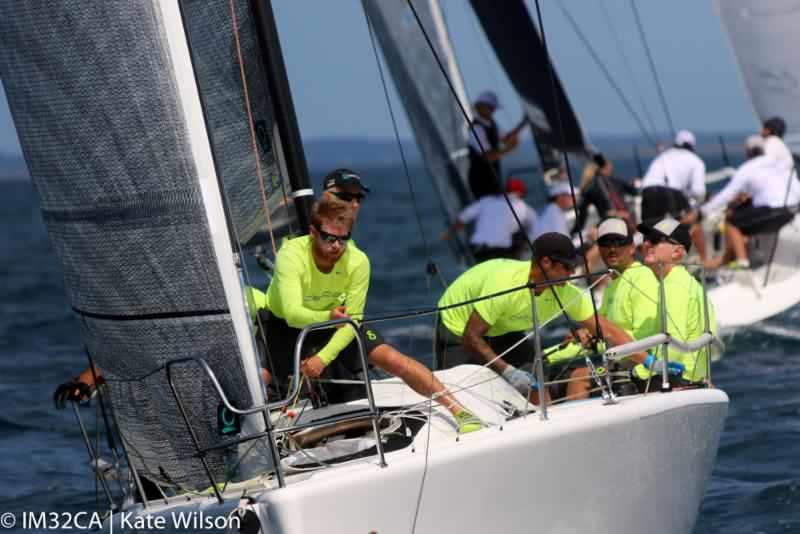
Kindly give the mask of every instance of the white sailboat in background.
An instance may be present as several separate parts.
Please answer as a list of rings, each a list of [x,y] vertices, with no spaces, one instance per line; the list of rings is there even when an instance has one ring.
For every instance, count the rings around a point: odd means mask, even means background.
[[[561,404],[533,414],[527,401],[490,369],[466,365],[436,373],[488,427],[460,437],[440,409],[395,380],[365,381],[365,400],[293,413],[282,412],[294,396],[267,404],[245,301],[241,254],[259,238],[263,217],[282,218],[284,231],[302,231],[309,192],[301,147],[269,2],[176,1],[102,2],[67,0],[42,8],[32,3],[0,3],[0,72],[43,215],[87,349],[105,375],[114,426],[121,439],[130,474],[106,526],[117,532],[134,523],[138,532],[179,530],[174,514],[203,514],[214,523],[238,510],[255,523],[236,526],[241,533],[359,532],[402,533],[554,532],[689,533],[693,527],[716,452],[728,402],[725,393],[712,387]],[[163,526],[149,527],[156,517],[164,518]],[[226,531],[228,524],[203,531]]]
[[[797,29],[800,25],[800,3],[796,0],[774,0],[770,2],[755,2],[751,0],[715,0],[716,9],[732,46],[739,68],[759,122],[778,115],[786,121],[787,131],[784,140],[797,159],[800,149],[800,60],[790,44],[797,41]],[[757,235],[751,238],[748,252],[754,267],[751,271],[730,273],[724,277],[720,285],[709,290],[709,296],[714,303],[720,328],[729,331],[737,327],[750,325],[783,312],[800,302],[800,217],[795,216],[792,222],[783,227],[778,234]],[[796,169],[787,169],[787,199],[789,181],[797,179]]]

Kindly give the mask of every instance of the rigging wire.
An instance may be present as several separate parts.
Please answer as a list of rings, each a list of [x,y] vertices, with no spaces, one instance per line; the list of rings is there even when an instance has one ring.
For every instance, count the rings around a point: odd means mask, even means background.
[[[571,14],[561,2],[556,3],[563,14],[602,73],[605,78],[641,131],[653,147],[658,147],[657,140],[652,136],[635,110],[619,86],[613,78],[605,64],[594,49],[586,36],[582,31]]]
[[[660,102],[669,126],[671,135],[674,139],[676,132],[672,118],[660,80],[643,28],[639,14],[638,9],[635,4],[634,0],[629,0],[630,5],[633,12],[638,30],[654,79],[655,84],[658,91]]]
[[[566,147],[566,141],[556,85],[556,77],[552,63],[552,61],[548,61],[548,76],[550,81],[552,97],[556,116],[556,124],[561,142],[562,147]],[[570,167],[568,151],[562,150],[564,164],[568,179],[575,217],[578,218],[578,207],[572,174]],[[549,59],[550,56],[547,44],[546,34],[541,12],[539,0],[535,0],[535,5],[541,39],[545,57]],[[601,327],[596,303],[594,297],[593,285],[589,285],[590,299],[594,313],[596,338],[604,339]],[[582,232],[577,232],[581,250],[585,250]],[[586,273],[590,273],[588,261],[584,254],[584,267]],[[558,300],[555,289],[551,285],[551,290]]]
[[[599,4],[606,24],[613,38],[618,54],[622,59],[627,74],[633,85],[640,104],[646,118],[652,134],[655,137],[658,131],[654,120],[644,99],[642,89],[638,82],[629,59],[619,35],[616,31],[611,17],[608,11],[605,0],[599,0]]]
[[[478,135],[474,125],[459,99],[458,94],[431,40],[422,23],[418,13],[413,5],[412,0],[406,0],[408,4],[420,30],[449,87],[458,107],[469,126],[469,129],[483,155],[487,152]],[[512,205],[507,193],[500,187],[501,193],[517,225],[534,257],[535,253],[533,245]],[[550,287],[551,291],[567,322],[568,327],[573,335],[577,337],[577,333],[571,320],[568,316],[555,289]],[[499,185],[503,183],[493,167],[489,167],[493,177]],[[539,263],[535,262],[548,282],[549,278]],[[563,147],[564,139],[563,126],[560,128]],[[551,81],[553,81],[553,75],[551,71]],[[570,177],[570,185],[572,189],[572,181]],[[561,121],[559,116],[559,127]],[[573,201],[575,199],[573,190]]]
[[[437,275],[444,289],[447,287],[447,282],[433,260],[428,240],[423,225],[405,153],[400,137],[395,116],[384,73],[380,56],[378,50],[373,27],[367,11],[363,10],[378,71],[383,90],[388,112],[389,113],[398,149],[401,159],[415,217],[425,253],[427,261],[427,273],[432,276]]]

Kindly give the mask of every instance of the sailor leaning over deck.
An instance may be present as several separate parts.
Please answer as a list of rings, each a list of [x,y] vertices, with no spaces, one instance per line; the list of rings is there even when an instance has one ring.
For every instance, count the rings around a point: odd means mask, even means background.
[[[439,301],[440,319],[437,329],[436,355],[438,368],[446,368],[466,362],[486,364],[499,373],[519,391],[526,395],[534,380],[533,375],[517,367],[532,363],[533,351],[530,344],[522,343],[501,358],[497,356],[525,337],[525,332],[533,327],[532,301],[536,303],[537,316],[540,323],[546,322],[562,313],[562,307],[568,317],[597,335],[596,327],[598,323],[610,344],[615,345],[629,342],[633,339],[617,326],[601,317],[596,322],[589,297],[574,285],[563,280],[571,276],[581,259],[570,239],[560,233],[548,233],[537,238],[534,244],[534,261],[520,261],[501,259],[487,261],[466,271],[449,286]],[[483,298],[514,288],[521,288],[495,297]],[[525,287],[527,283],[542,284],[530,289]],[[548,280],[559,281],[554,285],[547,284]],[[539,402],[534,393],[533,402]]]
[[[308,325],[333,319],[363,315],[369,283],[370,265],[368,257],[350,241],[354,214],[345,203],[323,198],[312,207],[310,234],[285,241],[276,257],[274,274],[265,298],[269,312],[263,322],[273,369],[273,380],[286,381],[292,369],[291,360],[301,329]],[[446,389],[430,370],[385,342],[374,328],[362,325],[365,348],[370,363],[401,379],[420,395],[434,399],[452,413],[461,433],[479,430],[482,425]],[[310,379],[316,379],[331,369],[340,366],[353,375],[361,370],[354,330],[344,325],[331,334],[329,330],[312,332],[307,338],[301,372]]]

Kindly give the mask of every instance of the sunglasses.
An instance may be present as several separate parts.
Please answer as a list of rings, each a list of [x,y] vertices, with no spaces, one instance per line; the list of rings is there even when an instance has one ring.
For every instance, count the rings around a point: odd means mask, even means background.
[[[673,245],[680,246],[682,244],[669,237],[662,234],[657,234],[649,236],[645,240],[649,242],[655,246],[661,243],[666,242]]]
[[[331,193],[339,199],[345,202],[350,202],[354,200],[358,201],[360,203],[364,200],[364,195],[360,193],[336,192],[331,191]]]
[[[340,236],[333,234],[328,233],[324,231],[320,228],[315,226],[316,230],[323,242],[330,245],[338,243],[344,246],[351,238],[351,233],[348,232],[345,236]]]
[[[598,245],[603,248],[620,247],[628,246],[633,241],[625,238],[619,237],[617,238],[602,238],[597,241]]]

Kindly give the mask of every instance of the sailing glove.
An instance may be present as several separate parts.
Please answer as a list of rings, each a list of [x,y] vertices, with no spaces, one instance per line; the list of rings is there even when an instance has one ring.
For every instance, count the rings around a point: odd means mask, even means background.
[[[656,357],[652,353],[648,353],[647,357],[643,363],[635,366],[633,370],[633,374],[642,380],[646,380],[653,374],[660,374],[661,370],[661,365],[657,363]],[[671,375],[682,375],[685,370],[685,364],[675,360],[667,362],[667,372]]]
[[[530,389],[538,387],[538,385],[533,375],[529,372],[518,369],[508,364],[502,373],[503,378],[509,382],[514,388],[522,394],[527,396]]]
[[[53,395],[54,402],[57,409],[63,409],[68,401],[78,402],[91,396],[91,388],[89,385],[79,381],[71,381],[59,385]]]

